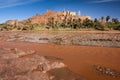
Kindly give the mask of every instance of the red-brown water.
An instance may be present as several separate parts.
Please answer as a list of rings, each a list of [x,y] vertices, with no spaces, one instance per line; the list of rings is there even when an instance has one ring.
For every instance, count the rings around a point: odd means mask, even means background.
[[[0,41],[0,47],[11,48],[18,48],[24,50],[36,50],[37,52],[37,54],[41,55],[54,56],[62,58],[64,63],[68,66],[70,70],[88,79],[89,80],[120,80],[120,78],[115,78],[101,74],[94,69],[93,66],[94,65],[100,65],[108,67],[116,70],[120,72],[120,48],[101,47],[81,46],[75,46],[61,45],[45,44],[32,43],[24,42],[10,42]]]

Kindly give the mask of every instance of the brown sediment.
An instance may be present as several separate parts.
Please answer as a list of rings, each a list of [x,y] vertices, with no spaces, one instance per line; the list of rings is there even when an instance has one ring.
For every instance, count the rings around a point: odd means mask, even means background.
[[[0,49],[1,47],[10,48],[18,48],[24,50],[35,50],[36,52],[36,54],[44,56],[51,56],[58,57],[63,59],[62,61],[68,66],[70,70],[88,79],[89,80],[120,80],[120,78],[116,78],[105,75],[102,74],[98,72],[94,69],[93,65],[100,65],[108,67],[112,69],[114,69],[120,72],[120,60],[119,62],[120,54],[120,48],[101,47],[82,46],[76,46],[62,45],[46,44],[31,43],[27,42],[10,42],[0,41]]]

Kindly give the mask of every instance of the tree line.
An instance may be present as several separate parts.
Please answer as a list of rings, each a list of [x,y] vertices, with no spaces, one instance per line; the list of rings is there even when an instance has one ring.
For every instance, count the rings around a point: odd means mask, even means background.
[[[102,17],[99,19],[96,18],[93,20],[87,18],[83,20],[81,18],[75,19],[70,18],[64,19],[59,23],[59,22],[54,19],[54,17],[49,18],[48,21],[48,26],[54,29],[63,28],[63,29],[67,28],[79,30],[80,29],[88,29],[103,30],[120,30],[120,20],[119,22],[118,18],[110,18],[110,16],[106,16],[108,17]]]
[[[56,18],[52,17],[48,18],[48,20],[47,24],[43,26],[36,24],[31,24],[31,22],[29,21],[21,25],[20,25],[17,23],[13,25],[5,24],[7,23],[1,24],[0,23],[0,28],[1,32],[3,30],[7,30],[7,31],[15,29],[18,30],[41,30],[41,28],[44,28],[45,30],[49,29],[56,30],[60,29],[67,30],[65,29],[74,30],[81,30],[86,29],[90,30],[88,29],[99,30],[120,30],[120,22],[118,18],[112,18],[109,16],[105,16],[107,17],[102,17],[99,19],[96,18],[93,20],[87,18],[83,20],[81,18],[77,18],[77,19],[71,17],[67,18],[64,18],[63,20],[59,21],[54,19]]]

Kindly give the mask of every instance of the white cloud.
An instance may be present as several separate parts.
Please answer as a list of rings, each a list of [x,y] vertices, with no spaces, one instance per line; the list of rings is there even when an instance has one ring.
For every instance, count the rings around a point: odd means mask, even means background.
[[[94,0],[90,2],[95,3],[99,3],[110,2],[120,1],[120,0]]]
[[[0,8],[10,7],[20,5],[27,4],[28,3],[40,1],[41,0],[0,0]]]

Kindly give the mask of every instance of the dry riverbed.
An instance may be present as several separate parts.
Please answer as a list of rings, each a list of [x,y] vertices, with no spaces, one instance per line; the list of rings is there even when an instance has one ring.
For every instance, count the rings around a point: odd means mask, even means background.
[[[33,32],[35,33],[31,32],[22,32],[24,33],[19,32],[13,33],[15,32],[9,33],[10,32],[6,33],[8,32],[4,33],[6,34],[2,33],[0,35],[2,39],[3,34],[4,35],[8,37],[7,40],[8,41],[12,41],[27,42],[45,43],[59,44],[62,45],[60,44],[65,45],[73,45],[88,46],[99,46],[114,47],[120,47],[120,32],[109,33],[105,32],[93,32],[95,33],[91,32],[92,33],[88,32],[73,32],[67,31],[69,32],[50,31],[52,32],[37,32],[39,33]]]

